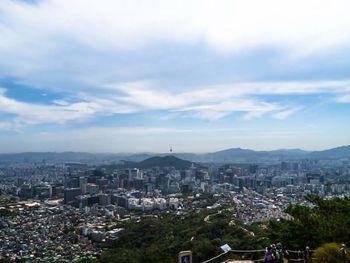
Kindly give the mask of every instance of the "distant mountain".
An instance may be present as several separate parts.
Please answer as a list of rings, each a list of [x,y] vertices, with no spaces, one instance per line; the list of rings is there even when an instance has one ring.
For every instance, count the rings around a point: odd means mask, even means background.
[[[273,150],[268,152],[272,155],[284,156],[282,155],[289,156],[293,156],[297,157],[300,156],[304,156],[310,153],[311,152],[300,149],[279,149],[277,150]]]
[[[232,149],[228,149],[211,153],[208,153],[203,155],[204,159],[205,159],[210,162],[229,162],[233,160],[241,161],[247,159],[254,159],[262,156],[263,155],[259,152],[247,149],[235,148],[230,148]]]
[[[174,156],[155,156],[157,157],[152,157],[144,160],[140,162],[134,162],[126,161],[123,166],[127,167],[144,168],[150,168],[155,167],[157,166],[161,168],[168,167],[174,167],[179,170],[182,170],[190,168],[192,164],[192,162],[178,158]]]
[[[346,146],[342,146],[335,148],[330,149],[321,151],[315,151],[311,153],[310,152],[310,157],[315,158],[335,159],[350,158],[350,145]]]
[[[25,162],[32,163],[37,162],[37,163],[46,161],[51,162],[76,162],[97,161],[95,162],[118,160],[120,155],[122,154],[99,153],[74,152],[73,152],[23,152],[25,153],[5,154],[0,154],[0,162]]]
[[[127,155],[122,157],[122,161],[125,162],[125,161],[130,162],[140,162],[149,158],[154,157],[155,154],[149,153],[136,153],[138,154],[133,154]]]
[[[123,160],[125,162],[140,163],[141,166],[144,161],[146,166],[153,162],[162,168],[162,163],[168,163],[172,161],[178,163],[170,158],[171,157],[190,162],[212,162],[221,163],[244,162],[269,162],[285,160],[312,159],[333,159],[350,158],[350,145],[319,151],[310,152],[299,149],[283,149],[268,151],[256,151],[248,149],[237,148],[233,148],[215,152],[199,154],[189,153],[173,153],[169,156],[169,153],[156,154],[154,153],[137,153],[133,154],[127,153],[96,153],[74,152],[31,152],[11,154],[0,154],[0,163],[17,162],[41,162],[45,161],[50,162],[70,162],[109,163],[119,163]],[[155,158],[166,158],[164,159],[153,159]]]
[[[286,158],[287,159],[291,159],[300,158],[307,155],[308,152],[299,149],[295,149],[289,150],[285,149],[270,151],[256,151],[248,149],[234,148],[224,150],[212,153],[203,154],[201,159],[210,162],[231,162],[233,161],[238,162],[257,161],[261,161],[278,160]]]

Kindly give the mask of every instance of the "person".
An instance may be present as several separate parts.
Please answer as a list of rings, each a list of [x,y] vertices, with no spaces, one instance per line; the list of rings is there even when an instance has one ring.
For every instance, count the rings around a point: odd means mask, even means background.
[[[277,259],[277,254],[276,245],[274,244],[271,245],[271,250],[274,256],[274,258],[273,263],[277,263],[278,257]]]
[[[346,247],[345,243],[344,245],[343,243],[340,249],[341,258],[341,262],[343,263],[347,263],[348,261],[347,262],[348,257]]]
[[[310,246],[306,246],[305,250],[304,251],[304,263],[310,263],[312,262],[312,258],[311,251],[309,247]]]
[[[272,249],[272,246],[268,246],[270,247],[267,247],[264,258],[264,262],[267,263],[274,263],[275,261],[275,256]]]
[[[281,243],[278,243],[276,247],[276,255],[277,263],[283,263],[284,261],[284,250]]]
[[[288,250],[285,250],[284,253],[284,262],[289,263],[290,263],[290,255]]]

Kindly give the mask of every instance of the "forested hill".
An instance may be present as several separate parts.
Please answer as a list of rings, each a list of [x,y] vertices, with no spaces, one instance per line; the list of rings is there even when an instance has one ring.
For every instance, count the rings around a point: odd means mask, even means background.
[[[174,156],[165,156],[161,157],[157,156],[156,157],[152,157],[144,160],[140,162],[134,162],[126,161],[122,166],[126,167],[141,168],[149,168],[158,167],[162,168],[167,167],[173,167],[177,169],[178,170],[183,170],[187,169],[191,167],[193,163],[189,161],[178,158]]]
[[[336,242],[345,243],[350,241],[350,200],[348,197],[342,198],[337,198],[330,200],[325,200],[316,196],[309,196],[308,199],[314,206],[313,208],[298,205],[288,207],[287,212],[295,219],[290,221],[282,220],[278,222],[271,221],[271,233],[270,238],[274,240],[281,240],[289,247],[298,248],[306,243],[315,248],[325,243],[332,242]]]
[[[289,207],[288,211],[295,219],[288,221],[284,220],[259,223],[260,224],[245,225],[233,218],[233,211],[229,208],[213,210],[203,210],[199,212],[175,214],[161,214],[143,219],[139,222],[129,222],[122,226],[125,229],[121,233],[114,248],[104,252],[100,258],[93,263],[110,263],[114,262],[123,263],[135,263],[139,262],[146,263],[165,263],[176,262],[178,252],[184,250],[191,250],[193,254],[193,262],[201,262],[221,253],[220,246],[227,243],[234,249],[263,249],[270,244],[280,242],[288,249],[301,250],[307,245],[315,250],[313,257],[321,258],[319,262],[340,262],[339,248],[340,244],[349,242],[350,238],[350,198],[326,200],[313,196],[308,199],[314,206],[313,208],[298,205]],[[259,259],[262,255],[250,254],[251,259]],[[329,261],[328,258],[333,258],[337,261]],[[210,220],[206,220],[211,213]],[[331,242],[339,242],[329,244]]]

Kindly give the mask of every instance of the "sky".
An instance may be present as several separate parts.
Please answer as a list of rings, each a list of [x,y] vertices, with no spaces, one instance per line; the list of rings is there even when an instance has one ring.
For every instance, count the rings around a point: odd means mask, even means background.
[[[168,152],[171,146],[174,152],[207,152],[239,147],[260,150],[295,148],[318,150],[350,144],[350,0],[340,0],[146,0],[0,0],[0,152],[7,153],[30,151],[143,152]]]

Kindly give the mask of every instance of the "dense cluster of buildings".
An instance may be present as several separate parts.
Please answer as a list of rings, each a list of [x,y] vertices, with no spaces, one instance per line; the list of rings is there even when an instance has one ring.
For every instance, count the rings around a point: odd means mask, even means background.
[[[211,164],[206,167],[193,165],[180,171],[173,167],[153,167],[141,169],[135,168],[120,168],[113,166],[97,167],[79,163],[69,163],[57,165],[39,164],[32,164],[10,167],[0,167],[0,191],[24,199],[33,199],[44,200],[50,198],[64,198],[64,203],[79,207],[115,204],[128,209],[128,199],[130,199],[131,207],[135,207],[135,202],[130,198],[152,198],[165,197],[176,194],[221,193],[233,191],[240,192],[243,188],[250,189],[262,194],[272,189],[281,188],[284,194],[317,194],[322,196],[347,194],[349,190],[349,164],[344,161],[329,161],[303,160],[302,161],[284,162],[269,164],[251,164],[217,165]],[[146,199],[142,203],[149,207],[148,203],[152,202],[152,207],[159,209],[168,205],[155,204],[163,201],[154,199],[150,200]]]
[[[302,160],[288,162],[256,164],[213,164],[197,166],[193,164],[185,169],[176,169],[176,167],[123,168],[113,165],[97,166],[84,163],[69,163],[59,164],[35,163],[9,164],[0,166],[0,194],[11,198],[0,199],[0,257],[14,261],[29,259],[34,262],[58,261],[63,262],[79,261],[85,257],[94,257],[105,247],[112,246],[122,229],[115,223],[130,220],[140,220],[134,215],[141,212],[150,215],[165,212],[181,212],[220,207],[222,205],[233,207],[233,215],[248,224],[273,218],[289,218],[284,209],[290,204],[306,202],[304,197],[309,194],[315,194],[326,197],[348,195],[350,191],[349,185],[350,173],[349,163],[343,160],[330,161]],[[194,198],[204,196],[217,201]]]
[[[11,204],[11,203],[2,208],[9,209],[13,214],[12,216],[0,217],[0,257],[7,262],[73,262],[73,260],[93,258],[100,252],[99,248],[93,245],[91,240],[81,234],[81,228],[90,223],[90,218],[86,217],[75,209],[68,207],[46,205],[38,203],[23,202]],[[103,217],[100,221],[103,222]]]

